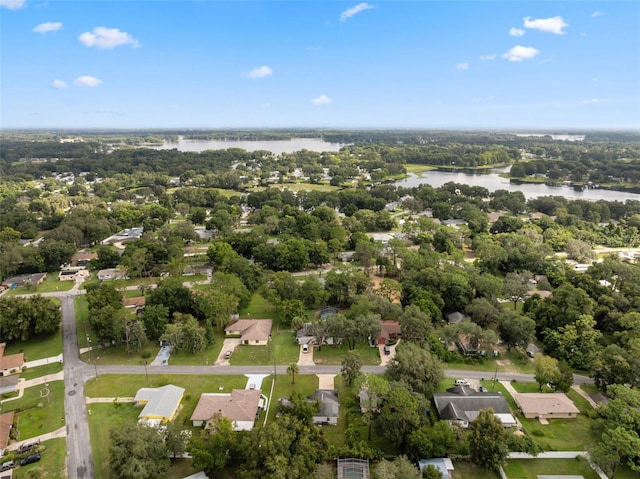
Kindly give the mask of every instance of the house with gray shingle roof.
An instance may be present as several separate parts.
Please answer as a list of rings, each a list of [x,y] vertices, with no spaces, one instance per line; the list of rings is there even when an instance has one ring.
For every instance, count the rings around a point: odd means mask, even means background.
[[[515,426],[517,422],[510,409],[504,397],[499,392],[478,392],[471,388],[466,386],[459,385],[448,389],[442,393],[434,393],[433,400],[441,420],[459,424],[462,428],[467,428],[472,421],[476,419],[481,410],[492,409],[496,417],[502,422],[503,426],[508,427]]]

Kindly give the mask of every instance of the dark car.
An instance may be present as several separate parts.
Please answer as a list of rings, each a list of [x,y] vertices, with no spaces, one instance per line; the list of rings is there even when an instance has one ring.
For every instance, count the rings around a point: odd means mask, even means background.
[[[387,346],[385,345],[383,349],[384,350],[384,354],[386,355],[390,355],[390,350],[389,346]]]
[[[41,459],[41,458],[40,454],[33,454],[28,456],[20,461],[20,465],[23,466],[37,462]]]

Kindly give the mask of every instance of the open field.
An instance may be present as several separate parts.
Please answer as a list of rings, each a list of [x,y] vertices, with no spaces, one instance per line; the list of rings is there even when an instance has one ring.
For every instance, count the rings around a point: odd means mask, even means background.
[[[509,460],[504,468],[506,474],[508,479],[537,479],[539,474],[562,475],[582,475],[586,479],[598,479],[597,473],[591,468],[586,460],[582,458],[570,459],[540,459],[539,458],[526,460]]]
[[[496,473],[479,467],[467,461],[454,461],[454,468],[453,479],[498,479],[499,475]]]
[[[314,362],[319,365],[323,364],[334,365],[340,365],[343,359],[349,350],[346,343],[336,347],[328,345],[324,345],[320,351],[316,346],[313,351],[314,357]],[[376,365],[380,364],[380,355],[378,347],[372,347],[365,343],[359,343],[354,350],[359,356],[363,365]]]

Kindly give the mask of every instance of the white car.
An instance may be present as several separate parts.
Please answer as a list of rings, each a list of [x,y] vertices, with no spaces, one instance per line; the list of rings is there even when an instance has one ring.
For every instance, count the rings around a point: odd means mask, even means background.
[[[308,344],[304,344],[302,347],[302,352],[304,353],[308,353],[309,349],[309,348]]]

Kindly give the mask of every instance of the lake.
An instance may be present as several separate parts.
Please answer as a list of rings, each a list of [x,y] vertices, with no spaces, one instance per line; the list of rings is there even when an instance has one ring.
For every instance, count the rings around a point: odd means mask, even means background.
[[[640,201],[640,194],[603,189],[595,189],[579,190],[567,185],[555,186],[528,183],[518,184],[498,175],[508,171],[511,167],[503,167],[494,169],[470,171],[451,171],[433,170],[424,172],[421,176],[410,174],[408,178],[394,182],[395,186],[412,187],[427,184],[435,188],[439,187],[448,182],[452,182],[487,188],[491,192],[501,189],[512,191],[521,191],[527,200],[543,196],[562,196],[568,199],[619,201],[623,202],[627,200],[632,199]]]
[[[249,151],[263,150],[272,152],[275,156],[284,153],[292,153],[304,149],[317,152],[332,151],[338,152],[345,144],[326,142],[319,138],[294,138],[290,140],[267,140],[263,141],[223,140],[192,140],[179,137],[178,142],[164,142],[162,146],[152,148],[161,150],[168,149],[176,149],[180,151],[184,151],[199,152],[207,150],[221,150],[231,148],[239,148]]]

